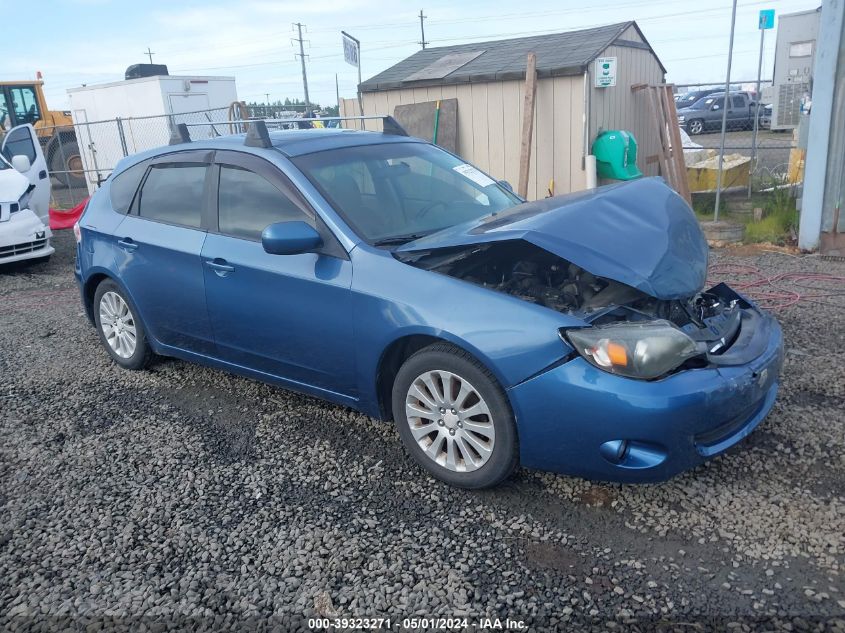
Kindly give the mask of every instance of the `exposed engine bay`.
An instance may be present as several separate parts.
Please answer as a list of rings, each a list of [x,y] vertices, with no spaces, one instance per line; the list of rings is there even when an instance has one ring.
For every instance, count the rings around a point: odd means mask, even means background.
[[[724,285],[682,300],[661,300],[620,282],[596,276],[580,267],[524,240],[512,240],[433,250],[395,253],[396,257],[411,265],[451,276],[561,312],[575,315],[594,325],[616,322],[663,319],[671,322],[699,341],[722,341],[725,346],[739,327],[741,299]]]

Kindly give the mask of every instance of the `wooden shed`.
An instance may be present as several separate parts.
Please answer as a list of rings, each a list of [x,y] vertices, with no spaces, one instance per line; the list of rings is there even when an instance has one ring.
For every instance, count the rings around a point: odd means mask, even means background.
[[[518,178],[524,88],[527,54],[535,52],[538,78],[535,108],[535,124],[528,192],[529,199],[545,197],[552,180],[555,195],[586,188],[585,157],[599,131],[620,128],[632,131],[639,145],[638,165],[645,174],[656,174],[656,165],[647,163],[646,157],[658,153],[659,141],[655,136],[647,94],[631,91],[631,85],[663,83],[665,69],[634,21],[594,28],[547,35],[424,49],[360,84],[365,115],[394,114],[397,106],[453,99],[457,100],[456,153],[494,176],[516,185]],[[343,116],[357,114],[357,100],[348,99],[341,102]],[[615,58],[607,68],[605,58]]]

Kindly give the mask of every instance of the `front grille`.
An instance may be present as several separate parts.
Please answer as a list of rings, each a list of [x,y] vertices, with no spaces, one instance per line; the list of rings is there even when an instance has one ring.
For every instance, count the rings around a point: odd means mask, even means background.
[[[697,446],[707,448],[714,446],[735,434],[741,428],[753,417],[757,415],[765,404],[765,399],[744,408],[740,413],[718,427],[704,432],[694,436],[694,441]]]
[[[0,247],[0,260],[4,258],[13,257],[19,255],[33,252],[41,249],[45,247],[47,240],[45,239],[35,240],[35,241]]]

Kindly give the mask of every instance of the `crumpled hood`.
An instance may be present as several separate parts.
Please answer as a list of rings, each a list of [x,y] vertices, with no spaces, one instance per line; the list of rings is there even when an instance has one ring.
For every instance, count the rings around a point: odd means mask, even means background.
[[[409,252],[522,239],[565,259],[596,275],[620,282],[662,300],[687,298],[701,290],[705,284],[708,258],[708,247],[694,214],[685,201],[659,178],[646,178],[629,182],[523,204],[498,214],[443,230],[401,246],[398,251]]]
[[[16,170],[12,168],[0,169],[0,202],[17,202],[26,191],[30,184],[28,179]]]

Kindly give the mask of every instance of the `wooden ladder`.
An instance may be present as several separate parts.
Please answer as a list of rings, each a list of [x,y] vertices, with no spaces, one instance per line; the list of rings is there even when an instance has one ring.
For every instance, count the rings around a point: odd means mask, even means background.
[[[657,162],[659,166],[660,174],[665,178],[669,185],[691,205],[691,198],[679,126],[677,120],[677,112],[673,96],[674,92],[674,84],[636,84],[631,87],[632,92],[645,91],[655,132],[659,141],[659,149],[658,154],[646,157],[646,163]]]

